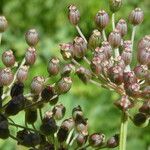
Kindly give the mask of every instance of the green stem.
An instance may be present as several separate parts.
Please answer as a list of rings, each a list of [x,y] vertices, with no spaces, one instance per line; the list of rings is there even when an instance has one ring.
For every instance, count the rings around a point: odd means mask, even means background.
[[[78,25],[75,26],[79,34],[84,40],[86,44],[88,43],[86,39]]]
[[[136,26],[133,26],[131,39],[132,45],[132,50],[133,52],[134,41],[136,29]]]
[[[2,33],[0,33],[0,44],[1,46],[2,34]]]
[[[115,27],[115,13],[113,13],[112,16],[112,28],[114,31]]]
[[[107,41],[105,30],[103,28],[102,32],[103,40],[106,41]]]
[[[119,150],[126,150],[126,145],[127,133],[128,119],[128,115],[124,112],[122,112],[121,124],[120,133],[119,148]]]

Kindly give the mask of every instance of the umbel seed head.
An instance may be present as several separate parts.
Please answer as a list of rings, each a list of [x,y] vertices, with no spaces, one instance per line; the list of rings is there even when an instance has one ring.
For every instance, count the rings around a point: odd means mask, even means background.
[[[31,92],[38,95],[39,94],[42,92],[44,86],[44,82],[45,82],[44,78],[40,76],[35,76],[37,77],[34,77],[31,83]]]
[[[88,45],[91,50],[94,50],[95,48],[100,46],[101,40],[102,37],[100,32],[96,29],[94,30],[93,30],[92,34],[89,39]]]
[[[109,21],[109,16],[104,10],[100,10],[96,15],[95,18],[95,22],[99,29],[102,30],[108,25]]]
[[[68,17],[71,24],[76,25],[79,23],[80,17],[80,13],[76,6],[75,5],[71,5],[67,8],[69,9]]]
[[[77,57],[79,59],[84,57],[87,50],[87,45],[83,38],[79,37],[76,37],[74,40],[73,46],[74,46],[73,52],[76,59]]]
[[[63,43],[61,44],[60,45],[60,51],[62,56],[64,60],[72,59],[73,55],[73,44],[71,43]]]
[[[6,16],[0,16],[0,33],[2,33],[7,29],[8,25],[8,23],[5,17]]]
[[[89,141],[90,146],[94,147],[98,147],[102,146],[105,140],[105,135],[100,133],[95,133],[91,135],[90,134]]]
[[[71,89],[72,83],[72,79],[69,77],[63,77],[62,79],[57,82],[55,87],[57,94],[63,94],[67,92]]]
[[[117,31],[118,29],[122,37],[127,34],[127,24],[125,20],[124,19],[120,19],[117,24],[116,27]]]
[[[36,46],[39,40],[39,36],[37,31],[35,30],[37,29],[31,29],[27,31],[25,35],[25,38],[28,45],[33,47]]]
[[[25,82],[23,81],[27,80],[28,74],[28,67],[27,66],[23,66],[19,68],[17,74],[17,80],[20,82]]]
[[[108,39],[109,42],[113,48],[116,48],[120,46],[121,42],[121,35],[119,31],[119,30],[116,29],[110,33]]]
[[[25,59],[26,63],[25,61],[26,65],[33,65],[35,63],[36,59],[36,52],[35,48],[31,47],[29,47],[26,52],[25,55]]]
[[[48,65],[47,69],[50,76],[55,76],[59,73],[60,69],[60,60],[56,57],[52,58],[51,58],[48,64]]]
[[[122,0],[111,0],[109,1],[110,9],[113,13],[116,12],[121,8],[122,4]]]
[[[132,23],[130,24],[137,25],[143,22],[144,16],[144,15],[143,11],[139,8],[135,8],[134,11],[133,9],[129,16],[129,21]]]
[[[15,57],[12,50],[7,50],[9,51],[5,51],[2,55],[2,59],[3,63],[6,67],[10,67],[14,66],[15,62]]]
[[[5,68],[1,70],[0,71],[0,85],[3,86],[8,86],[13,80],[14,76],[10,68]]]

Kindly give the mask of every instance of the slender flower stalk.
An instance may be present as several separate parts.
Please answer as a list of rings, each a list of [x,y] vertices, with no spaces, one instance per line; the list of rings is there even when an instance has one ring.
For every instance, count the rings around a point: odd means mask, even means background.
[[[133,52],[134,45],[134,42],[136,30],[136,26],[133,26],[132,31],[131,40],[132,44],[132,48],[131,48]]]
[[[115,13],[112,13],[112,28],[114,31],[115,27]]]
[[[107,41],[105,30],[103,28],[102,32],[103,40],[106,41]]]
[[[81,37],[83,38],[87,45],[87,43],[88,43],[86,39],[78,25],[74,26],[76,27],[76,29]]]

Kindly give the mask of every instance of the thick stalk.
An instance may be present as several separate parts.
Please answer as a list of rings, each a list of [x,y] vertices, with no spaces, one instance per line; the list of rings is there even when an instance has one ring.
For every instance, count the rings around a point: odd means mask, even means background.
[[[126,145],[127,137],[127,133],[128,119],[128,115],[124,112],[122,112],[121,124],[120,131],[120,135],[119,146],[119,150],[126,150]]]

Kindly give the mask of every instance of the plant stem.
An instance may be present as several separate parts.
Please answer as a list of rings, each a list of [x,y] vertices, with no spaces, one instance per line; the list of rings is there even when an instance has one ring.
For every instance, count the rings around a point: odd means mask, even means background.
[[[120,54],[119,53],[119,49],[117,48],[114,50],[115,54],[115,58],[117,58]]]
[[[14,123],[10,123],[9,121],[9,125],[10,125],[21,128],[35,132],[40,132],[36,130],[31,128],[25,127]]]
[[[124,112],[122,112],[121,124],[120,133],[119,148],[119,150],[126,150],[126,145],[127,133],[128,119],[128,115]]]
[[[102,32],[103,40],[106,41],[107,41],[105,30],[103,28]]]
[[[1,46],[2,34],[2,33],[0,33],[0,44]]]
[[[115,27],[115,13],[113,13],[112,16],[112,28],[114,31]]]
[[[84,40],[86,43],[87,44],[88,43],[85,37],[80,29],[78,25],[75,26],[79,34]]]
[[[42,114],[42,110],[43,109],[39,108],[39,112],[41,121],[44,119],[41,118],[43,118]]]
[[[132,49],[131,49],[133,52],[134,41],[136,29],[136,26],[133,26],[131,38],[132,45]]]

